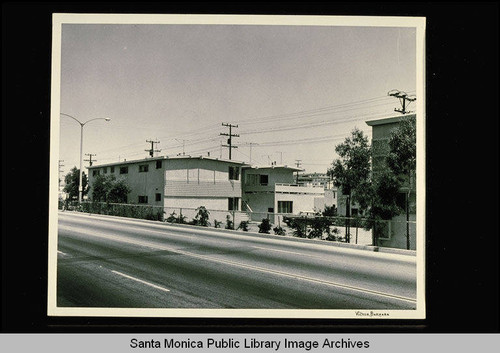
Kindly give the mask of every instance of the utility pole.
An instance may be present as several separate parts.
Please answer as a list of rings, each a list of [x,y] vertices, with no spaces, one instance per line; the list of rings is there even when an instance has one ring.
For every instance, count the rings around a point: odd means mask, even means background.
[[[96,156],[96,154],[92,154],[88,153],[90,154],[86,154],[84,155],[89,156],[89,159],[85,159],[84,161],[88,161],[89,162],[89,166],[92,166],[93,162],[97,161],[98,160],[93,160],[92,157],[95,156]]]
[[[284,164],[283,163],[283,153],[284,152],[280,151],[275,152],[280,154],[280,165]]]
[[[179,142],[183,141],[182,142],[182,155],[185,155],[185,142],[188,140],[182,139],[174,139]]]
[[[297,168],[300,168],[301,166],[301,160],[296,160],[295,159]],[[298,170],[296,173],[296,183],[298,186]]]
[[[271,156],[269,155],[261,155],[261,159],[263,157],[267,157],[267,158],[269,165],[272,165]]]
[[[239,137],[239,135],[237,134],[232,134],[232,129],[233,127],[238,128],[238,125],[234,125],[227,123],[222,123],[222,127],[223,126],[229,127],[229,134],[225,133],[220,133],[220,135],[229,137],[227,141],[227,145],[223,145],[223,147],[228,147],[229,149],[229,160],[231,160],[232,156],[232,149],[234,148],[238,148],[237,146],[233,146],[232,141],[232,137]]]
[[[254,146],[258,146],[258,144],[256,143],[251,142],[247,142],[245,143],[244,144],[244,145],[249,146],[249,162],[251,165],[252,161],[252,147]]]
[[[154,157],[154,152],[160,152],[161,150],[154,149],[154,145],[160,143],[160,141],[146,140],[147,143],[151,143],[151,148],[145,151],[149,152],[150,157]]]
[[[388,92],[388,95],[391,96],[398,98],[403,109],[399,109],[395,108],[394,111],[399,112],[402,114],[405,114],[411,112],[406,110],[407,104],[406,104],[408,101],[408,104],[416,100],[416,96],[408,96],[408,94],[402,91],[396,90],[392,90]]]

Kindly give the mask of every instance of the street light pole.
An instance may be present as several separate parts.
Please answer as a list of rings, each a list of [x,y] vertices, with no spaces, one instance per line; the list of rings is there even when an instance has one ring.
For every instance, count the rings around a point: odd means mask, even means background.
[[[82,201],[83,191],[82,177],[83,173],[83,130],[84,124],[80,123],[81,129],[80,148],[80,160],[79,175],[78,194],[78,202],[80,205]]]
[[[80,165],[79,174],[78,195],[78,200],[79,204],[82,202],[83,188],[82,178],[83,174],[83,169],[82,171],[83,165],[83,127],[88,123],[95,120],[102,120],[109,121],[112,119],[108,118],[97,118],[91,119],[85,122],[82,122],[70,115],[63,113],[59,113],[62,115],[71,118],[77,122],[80,126],[81,130],[80,136],[81,134],[80,143]]]

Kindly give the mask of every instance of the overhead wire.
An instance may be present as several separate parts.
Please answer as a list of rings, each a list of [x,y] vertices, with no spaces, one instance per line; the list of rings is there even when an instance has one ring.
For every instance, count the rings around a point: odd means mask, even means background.
[[[319,127],[339,124],[361,120],[366,120],[367,117],[374,118],[382,114],[387,116],[387,113],[374,113],[373,109],[387,106],[395,103],[393,99],[386,102],[387,96],[382,96],[364,100],[322,107],[319,108],[284,114],[273,115],[236,121],[244,127],[248,125],[274,123],[285,120],[288,122],[295,120],[300,119],[298,124],[274,127],[245,130],[246,129],[239,130],[239,134],[244,135],[252,135]],[[189,150],[190,147],[217,140],[221,136],[195,139],[191,138],[202,134],[206,136],[208,132],[220,129],[220,124],[209,124],[205,126],[188,132],[167,137],[160,137],[160,140],[169,140],[182,139],[189,142],[185,143],[169,144],[161,146],[162,150],[170,150],[182,148],[188,148],[187,153],[211,152],[220,148],[220,146],[212,146],[208,148],[202,148],[194,150]],[[116,147],[100,151],[104,156],[118,150],[124,155],[131,156],[136,156],[145,152],[126,153],[127,149],[135,148],[145,143],[136,143],[127,145]],[[296,140],[288,140],[286,141],[271,141],[259,143],[258,147],[280,146],[299,142]],[[302,139],[303,143],[314,143],[323,142],[333,139],[330,136]],[[362,111],[365,110],[372,110],[372,114],[352,114],[347,117],[343,116],[345,112],[354,111]],[[316,118],[325,116],[330,115],[329,120],[314,121]],[[111,160],[112,158],[101,158],[101,160]],[[335,117],[340,117],[334,120],[330,120]],[[191,137],[188,141],[187,137]]]

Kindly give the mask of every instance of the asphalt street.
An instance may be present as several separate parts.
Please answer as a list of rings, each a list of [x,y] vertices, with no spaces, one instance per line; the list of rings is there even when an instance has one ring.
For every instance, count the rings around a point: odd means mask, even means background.
[[[181,227],[165,223],[59,212],[57,267],[57,307],[163,308],[208,308],[269,309],[416,309],[416,261],[414,256],[381,253],[328,246],[319,241],[297,242],[271,236],[266,238],[201,227]]]

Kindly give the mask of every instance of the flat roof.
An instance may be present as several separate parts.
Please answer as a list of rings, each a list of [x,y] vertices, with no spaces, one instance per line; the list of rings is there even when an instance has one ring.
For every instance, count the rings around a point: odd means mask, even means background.
[[[246,165],[247,163],[239,161],[230,160],[206,156],[198,156],[182,155],[180,156],[175,156],[171,157],[167,156],[149,157],[148,158],[133,160],[125,160],[123,161],[104,164],[89,166],[88,165],[87,169],[101,168],[103,167],[114,166],[129,164],[134,164],[160,160],[177,160],[188,159],[209,160],[235,164]]]
[[[416,117],[416,114],[408,114],[404,115],[401,115],[395,116],[379,119],[366,121],[366,124],[370,126],[384,125],[387,124],[400,122],[403,118],[408,117]]]
[[[296,171],[303,171],[303,169],[298,168],[285,165],[266,165],[262,166],[256,165],[247,165],[243,167],[245,168],[252,169],[288,169]]]

